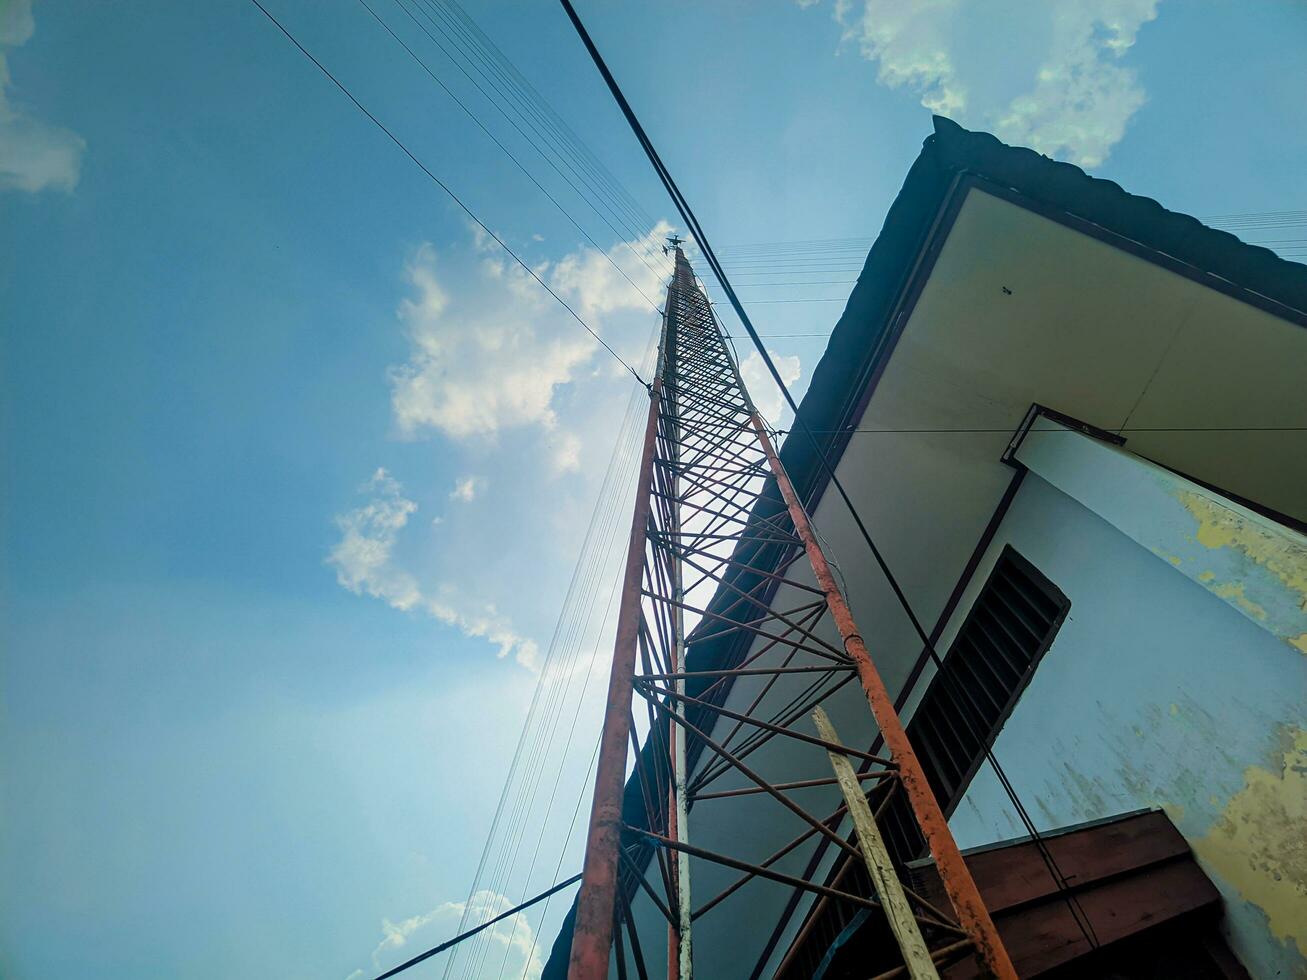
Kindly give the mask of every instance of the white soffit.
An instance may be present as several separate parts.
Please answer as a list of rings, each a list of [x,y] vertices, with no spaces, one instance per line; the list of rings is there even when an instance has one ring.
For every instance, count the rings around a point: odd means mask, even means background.
[[[1130,450],[1302,520],[1307,520],[1307,430],[1307,413],[1307,330],[1100,240],[973,187],[964,202],[858,427],[876,430],[925,430],[942,452],[985,453],[995,464],[1007,440],[999,433],[958,433],[950,430],[1015,429],[1033,401],[1112,432],[1122,430]],[[874,443],[889,446],[890,435],[859,433],[848,447],[856,460]],[[1173,431],[1213,429],[1276,429],[1281,431]]]

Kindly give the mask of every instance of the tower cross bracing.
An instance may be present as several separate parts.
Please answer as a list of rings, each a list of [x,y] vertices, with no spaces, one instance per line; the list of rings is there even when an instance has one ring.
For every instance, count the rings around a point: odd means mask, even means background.
[[[690,980],[697,919],[757,878],[862,907],[888,918],[906,961],[890,975],[934,976],[937,968],[971,955],[990,976],[1016,978],[1010,960],[957,848],[812,525],[779,459],[767,426],[753,405],[715,314],[679,244],[674,242],[675,268],[668,286],[658,360],[650,397],[570,960],[572,980],[607,978],[613,955],[623,977],[629,954],[641,976],[646,972],[630,905],[641,892],[668,921],[668,976]],[[894,895],[867,896],[777,870],[778,861],[809,840],[824,837],[839,850],[870,862],[870,841],[838,832],[850,806],[815,815],[792,797],[793,790],[835,783],[829,752],[849,758],[872,814],[882,813],[893,796],[902,793],[940,874],[951,908],[936,908],[901,881],[879,879]],[[699,847],[691,834],[695,800],[765,793],[807,827],[804,832],[761,862]],[[885,743],[885,754],[878,756],[818,735],[809,717],[832,694],[857,682]],[[803,742],[812,755],[812,778],[776,783],[751,756],[775,737]],[[738,871],[730,886],[708,897],[695,894],[690,877],[690,857]],[[706,642],[730,653],[710,666],[687,665],[686,651]],[[726,706],[732,683],[746,678],[758,688],[746,705]],[[623,811],[629,747],[635,760],[631,778],[639,803]],[[726,791],[709,788],[728,771],[745,785]],[[833,624],[840,643],[826,639]]]

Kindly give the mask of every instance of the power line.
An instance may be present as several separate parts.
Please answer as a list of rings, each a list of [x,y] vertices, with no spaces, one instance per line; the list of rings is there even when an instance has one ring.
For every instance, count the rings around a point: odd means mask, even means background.
[[[636,434],[640,419],[641,391],[633,389],[574,567],[563,605],[519,739],[468,896],[458,928],[464,928],[473,898],[481,886],[498,895],[510,891],[513,849],[522,840],[524,822],[534,817],[533,800],[546,771],[549,749],[559,743],[552,738],[561,715],[573,698],[578,678],[588,682],[588,674],[578,673],[579,659],[590,635],[605,569],[611,567],[615,545],[622,539],[619,499],[625,499],[626,478],[637,447]],[[445,977],[468,948],[474,971],[487,951],[489,935],[456,950],[445,963]],[[646,363],[652,355],[659,328],[655,324],[646,343]],[[569,827],[554,875],[556,881],[574,823]],[[564,754],[557,762],[560,773],[571,747],[564,742]],[[600,645],[597,640],[589,642],[592,661]],[[583,797],[589,776],[583,778],[578,793]],[[489,879],[482,882],[482,873],[490,867]],[[576,696],[578,712],[582,696]]]
[[[795,332],[791,333],[760,333],[759,336],[765,339],[811,338],[828,338],[831,336],[829,332]]]
[[[636,450],[635,435],[639,420],[640,391],[634,390],[583,540],[537,687],[501,797],[465,907],[470,907],[472,897],[483,886],[498,895],[507,889],[504,875],[511,871],[510,847],[521,839],[523,823],[532,817],[534,797],[546,768],[546,759],[560,715],[572,698],[571,687],[577,682],[577,662],[589,633],[599,593],[599,585],[621,531],[619,499],[623,499],[624,479]],[[478,963],[486,950],[488,936],[474,943],[469,955]],[[481,877],[498,842],[499,848],[487,881],[483,883]],[[445,976],[458,960],[461,948],[446,962]],[[515,786],[518,769],[527,775]],[[507,820],[501,827],[501,818],[507,805]],[[566,753],[558,762],[560,768],[566,763]],[[590,643],[592,651],[599,649],[598,642]]]
[[[573,158],[613,192],[637,227],[653,227],[655,222],[630,193],[580,138],[514,64],[456,0],[440,0],[444,5],[452,9],[481,42],[481,47],[490,53],[493,59],[506,70],[509,80],[531,105],[536,107],[538,116],[556,133],[572,152]]]
[[[659,274],[644,258],[651,253],[647,244],[643,255],[635,249],[632,240],[643,241],[645,237],[638,228],[633,231],[614,211],[613,216],[624,228],[619,231],[595,203],[558,165],[543,147],[548,146],[551,151],[593,195],[595,189],[555,147],[550,145],[544,134],[520,106],[530,101],[502,69],[498,73],[519,96],[516,101],[490,77],[497,67],[494,56],[458,25],[445,18],[446,11],[427,0],[415,4],[423,19],[459,52],[461,60],[415,16],[403,0],[395,0],[396,4],[459,71],[476,90],[542,158],[591,209],[618,239],[652,272]],[[530,136],[505,108],[508,104],[539,140]],[[464,67],[463,60],[495,91],[493,95]],[[443,24],[447,23],[471,47],[472,53],[455,39]],[[433,18],[429,10],[442,14],[441,23]],[[511,71],[517,72],[500,53],[500,57]],[[462,18],[475,27],[475,23],[463,13]],[[503,105],[496,96],[502,97]]]
[[[809,303],[844,302],[848,302],[848,297],[829,297],[825,298],[784,299],[764,300],[751,300],[751,305],[782,304]]]
[[[454,201],[457,206],[506,252],[542,287],[610,354],[643,386],[649,387],[643,378],[594,330],[576,313],[574,309],[477,216],[447,184],[438,177],[388,128],[374,115],[315,57],[257,0],[249,0],[310,61],[379,129],[415,164]]]
[[[441,50],[486,100],[490,102],[524,139],[532,144],[577,194],[586,200],[619,239],[643,239],[643,235],[627,227],[620,233],[612,224],[545,152],[541,147],[546,146],[573,175],[611,211],[612,206],[581,171],[585,169],[577,152],[573,151],[570,159],[563,149],[572,149],[557,126],[552,125],[532,103],[523,86],[515,81],[513,76],[522,77],[497,47],[491,52],[492,43],[460,7],[456,19],[448,3],[422,0],[416,4],[424,19],[450,43],[467,63],[496,94],[492,96],[449,50],[416,19],[405,3],[396,0],[407,15]],[[537,144],[497,100],[499,96],[541,141]],[[612,210],[613,217],[622,225],[624,220]],[[431,16],[432,11],[440,17],[439,22]],[[479,41],[478,36],[486,39],[486,44]],[[544,132],[537,123],[537,119],[544,127]],[[572,164],[574,159],[582,169]],[[631,245],[632,253],[639,255]]]
[[[394,39],[425,72],[545,196],[555,207],[649,304],[655,312],[660,312],[656,302],[648,296],[577,221],[522,163],[484,124],[480,119],[431,69],[376,12],[367,0],[357,0],[387,33]]]

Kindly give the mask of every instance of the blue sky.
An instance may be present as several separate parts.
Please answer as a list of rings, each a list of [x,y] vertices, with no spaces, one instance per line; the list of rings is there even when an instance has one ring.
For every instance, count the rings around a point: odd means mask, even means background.
[[[0,1],[0,317],[3,329],[3,817],[0,973],[7,977],[346,977],[395,963],[455,931],[537,683],[541,692],[474,913],[504,907],[580,866],[580,850],[562,851],[593,747],[608,608],[627,507],[637,387],[586,333],[246,2],[109,4]],[[584,2],[579,8],[709,232],[722,244],[872,237],[929,128],[930,108],[1077,163],[1178,210],[1204,215],[1300,209],[1307,144],[1307,7],[1128,0],[805,4]],[[636,259],[673,216],[558,8],[545,1],[471,4],[466,9],[629,191],[647,220],[613,233],[389,0],[372,5],[583,225],[596,250],[354,0],[266,0],[277,17],[622,355],[639,366],[657,317],[608,259],[656,299],[659,271]],[[532,977],[568,897],[489,938],[484,960],[463,956],[449,975]],[[840,304],[759,303],[753,317],[765,334],[824,334]],[[772,340],[801,393],[824,341],[807,335]],[[846,296],[849,285],[746,288],[746,300]]]

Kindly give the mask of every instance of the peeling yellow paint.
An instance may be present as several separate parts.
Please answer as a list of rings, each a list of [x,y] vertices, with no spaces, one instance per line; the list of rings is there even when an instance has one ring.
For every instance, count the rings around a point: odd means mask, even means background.
[[[1244,593],[1244,585],[1240,582],[1228,583],[1212,589],[1213,593],[1221,598],[1233,601],[1249,614],[1260,620],[1264,620],[1268,617],[1265,608],[1247,598]]]
[[[1179,709],[1177,704],[1171,703],[1169,706],[1169,712],[1172,717],[1175,717],[1179,715]]]
[[[1289,638],[1288,643],[1298,649],[1307,655],[1307,631],[1295,637]]]
[[[1192,491],[1180,491],[1179,500],[1198,521],[1196,540],[1208,549],[1232,548],[1268,570],[1299,596],[1304,608],[1307,608],[1307,546],[1294,541],[1288,534],[1276,534],[1206,496]]]
[[[1206,583],[1213,581],[1216,577],[1215,572],[1208,570],[1201,573],[1198,577],[1199,581]]]
[[[1152,550],[1154,554],[1170,563],[1176,567],[1182,566],[1182,560],[1179,556],[1167,553],[1160,548],[1154,547]]]
[[[1191,842],[1198,856],[1245,900],[1266,915],[1271,933],[1284,944],[1294,943],[1300,955],[1307,958],[1307,833],[1307,729],[1285,726],[1286,746],[1278,773],[1255,765],[1245,769],[1243,788],[1231,798],[1208,834]]]

